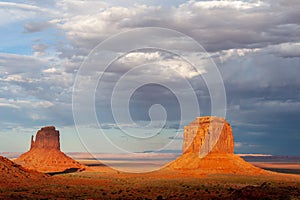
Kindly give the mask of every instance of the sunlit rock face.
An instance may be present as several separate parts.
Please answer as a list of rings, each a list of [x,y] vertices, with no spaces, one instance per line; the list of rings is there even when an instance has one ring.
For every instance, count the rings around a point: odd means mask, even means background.
[[[188,126],[184,127],[184,134],[182,151],[182,155],[165,167],[165,169],[179,170],[182,173],[195,174],[253,174],[266,174],[266,171],[256,167],[234,154],[234,140],[231,126],[224,118],[207,116],[205,117],[198,117],[193,121]]]
[[[36,133],[36,140],[32,135],[31,142],[31,146],[29,151],[23,154],[15,160],[16,163],[21,165],[29,169],[33,169],[42,172],[61,172],[69,170],[84,170],[85,166],[82,165],[76,161],[66,155],[60,151],[60,134],[58,130],[56,130],[54,126],[49,126],[43,128]]]
[[[55,130],[55,127],[53,126],[47,126],[49,127],[45,127],[38,131],[36,135],[36,139],[34,142],[34,138],[32,135],[31,144],[31,149],[39,148],[42,149],[49,149],[60,150],[60,141],[59,136],[60,138],[59,131]]]
[[[183,154],[190,153],[196,153],[204,156],[209,153],[228,153],[233,154],[234,150],[234,142],[231,125],[223,118],[215,117],[198,117],[188,125],[190,126],[184,126],[184,130],[183,149],[182,150]]]

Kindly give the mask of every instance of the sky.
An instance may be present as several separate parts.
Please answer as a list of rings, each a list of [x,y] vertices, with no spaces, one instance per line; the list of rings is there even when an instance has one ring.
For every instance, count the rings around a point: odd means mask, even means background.
[[[296,0],[194,1],[145,1],[47,0],[42,1],[25,0],[21,1],[0,1],[0,152],[23,152],[29,148],[30,136],[43,126],[54,125],[60,130],[63,151],[124,152],[138,152],[151,151],[180,152],[183,128],[196,117],[214,114],[225,117],[233,129],[236,153],[256,153],[278,155],[300,155],[300,2]]]

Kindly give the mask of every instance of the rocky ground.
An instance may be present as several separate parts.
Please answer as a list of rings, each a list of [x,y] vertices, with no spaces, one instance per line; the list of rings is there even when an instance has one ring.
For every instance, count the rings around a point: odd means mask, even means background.
[[[0,156],[0,173],[1,177],[0,182],[6,184],[10,182],[19,182],[19,179],[42,179],[45,177],[47,177],[47,175],[31,170],[29,170],[19,165],[4,157]]]
[[[40,174],[30,177],[20,176],[12,181],[7,181],[1,177],[0,186],[0,199],[68,199],[72,198],[81,199],[300,199],[300,176],[294,175],[281,175],[277,174],[253,176],[243,175],[228,175],[224,174],[212,175],[189,174],[167,169],[155,172],[143,174],[131,174],[119,172],[111,169],[105,166],[90,167],[88,171],[71,173],[58,174],[51,176],[40,176]]]

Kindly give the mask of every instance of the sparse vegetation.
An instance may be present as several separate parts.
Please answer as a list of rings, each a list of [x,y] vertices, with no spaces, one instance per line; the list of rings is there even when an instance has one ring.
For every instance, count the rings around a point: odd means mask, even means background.
[[[177,172],[165,171],[143,174],[135,174],[117,173],[112,169],[105,167],[96,167],[91,171],[79,172],[67,174],[58,174],[51,177],[35,176],[28,178],[23,177],[9,181],[0,180],[0,199],[42,199],[46,197],[50,199],[145,199],[226,199],[241,196],[250,196],[255,193],[257,199],[300,199],[300,180],[299,176],[284,175],[264,176],[218,175],[198,175],[178,174]]]

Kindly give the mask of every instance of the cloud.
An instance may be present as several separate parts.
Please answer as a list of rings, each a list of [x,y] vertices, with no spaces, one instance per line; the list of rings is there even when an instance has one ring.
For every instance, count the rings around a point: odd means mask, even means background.
[[[20,31],[21,37],[15,40],[26,40],[25,44],[10,42],[9,48],[1,48],[0,59],[0,111],[1,126],[11,128],[12,121],[16,126],[33,126],[46,123],[55,123],[65,125],[73,125],[71,101],[74,79],[81,64],[92,48],[112,35],[137,28],[156,26],[175,29],[184,33],[198,41],[210,54],[219,68],[225,85],[228,103],[227,118],[232,124],[239,151],[266,153],[299,153],[299,95],[300,81],[299,77],[300,34],[299,12],[300,4],[296,1],[258,1],[188,1],[180,3],[160,3],[112,2],[63,0],[59,1],[35,2],[28,4],[0,2],[0,25],[3,33],[1,38],[5,41],[7,36],[7,30]],[[103,78],[103,90],[96,92],[96,106],[108,123],[112,123],[108,105],[114,83],[126,72],[138,65],[149,62],[157,62],[155,69],[145,68],[130,74],[122,92],[125,94],[135,81],[143,80],[160,81],[174,85],[183,95],[185,91],[180,78],[190,80],[199,98],[202,114],[210,112],[209,92],[200,76],[210,71],[204,66],[200,72],[196,72],[178,57],[159,51],[135,51],[127,54],[114,63]],[[167,120],[179,120],[178,103],[171,92],[153,85],[147,85],[134,93],[132,114],[137,121],[148,119],[148,108],[153,102],[165,105],[171,117]],[[201,55],[197,54],[187,41],[176,38],[161,39],[144,36],[154,44],[159,44],[191,59],[202,59]],[[84,76],[88,80],[96,80],[101,74],[102,60],[96,60],[97,66],[91,65]],[[118,50],[120,56],[125,47],[133,47],[139,37],[114,44],[110,50]],[[83,96],[91,89],[90,84],[82,83],[81,87]],[[56,36],[50,41],[47,34]],[[186,52],[177,51],[184,48]]]
[[[131,52],[122,57],[122,58],[118,61],[124,64],[133,63],[137,63],[141,64],[146,62],[149,61],[154,61],[158,59],[161,59],[161,55],[160,52]]]
[[[61,71],[59,66],[60,62],[52,61],[50,56],[44,57],[42,58],[34,56],[19,55],[13,54],[8,54],[0,53],[0,71],[1,73],[0,80],[4,88],[7,87],[12,88],[16,87],[21,89],[18,96],[26,97],[27,96],[34,96],[37,98],[45,98],[48,100],[54,101],[58,96],[62,96],[63,92],[68,92],[70,96],[71,87],[73,83],[73,75],[65,73],[62,69]],[[5,95],[9,96],[9,92]],[[16,94],[11,95],[15,96]],[[62,71],[59,73],[57,72]]]
[[[58,28],[66,31],[68,40],[72,47],[62,53],[68,57],[73,54],[73,58],[87,55],[89,50],[97,44],[112,34],[131,29],[152,26],[161,26],[174,29],[193,37],[209,51],[220,68],[225,84],[229,105],[230,111],[228,120],[240,125],[247,124],[248,132],[257,133],[265,133],[255,135],[255,139],[264,138],[271,134],[268,127],[272,125],[270,120],[265,119],[274,115],[280,119],[279,114],[286,111],[297,116],[297,109],[293,109],[298,105],[299,99],[297,89],[300,85],[297,73],[298,69],[298,45],[300,38],[297,33],[300,26],[296,19],[299,5],[281,1],[274,2],[264,1],[188,1],[177,6],[171,7],[165,7],[144,5],[116,6],[107,4],[101,11],[94,11],[95,15],[91,16],[83,11],[71,12],[58,22]],[[150,61],[155,58],[162,59],[159,64],[171,66],[175,69],[182,69],[181,73],[191,80],[194,75],[188,67],[176,68],[180,63],[175,60],[165,58],[157,53],[145,54],[140,52],[129,54],[124,59],[123,65],[115,65],[115,77],[112,73],[105,80],[109,91],[112,83],[119,75],[129,69],[126,63],[135,66],[134,64]],[[249,140],[249,144],[256,144],[249,136],[240,135],[247,130],[234,128],[238,139]],[[187,44],[170,39],[166,41],[157,41],[175,49],[178,45],[182,46]],[[152,90],[148,88],[147,93],[142,92],[144,98],[136,98],[141,102],[147,103],[147,98],[151,99]],[[145,118],[140,112],[148,113],[143,109],[136,109],[134,116]],[[257,144],[257,151],[264,151],[267,145]],[[195,80],[198,86],[199,94],[204,86]],[[163,68],[157,68],[157,74],[164,74]],[[176,79],[171,73],[165,73],[164,79],[170,76]],[[202,107],[207,108],[210,104],[202,101]],[[129,45],[136,41],[125,41],[124,46]],[[145,79],[146,70],[138,77]],[[171,105],[173,100],[170,96],[166,98]],[[101,96],[110,97],[109,93],[102,93]],[[202,92],[200,96],[210,95],[206,92]],[[294,103],[285,102],[290,100]],[[124,88],[131,86],[127,84]],[[251,147],[247,146],[249,152]],[[71,6],[80,6],[76,4]],[[72,14],[76,15],[75,19]]]
[[[51,67],[53,68],[50,68],[43,70],[43,74],[44,73],[54,74],[59,72],[57,68]]]
[[[48,14],[52,11],[38,6],[27,4],[18,3],[10,2],[0,2],[0,26],[3,26],[14,22],[23,21],[34,17],[38,15],[39,14],[49,13]]]
[[[19,107],[13,104],[9,103],[0,103],[0,107],[8,107],[15,108],[19,108]]]
[[[52,27],[53,26],[50,22],[46,21],[36,21],[34,22],[28,22],[24,24],[24,33],[31,33],[44,31],[44,30]]]
[[[73,55],[73,59],[78,56],[85,56],[94,47],[100,42],[112,35],[117,33],[135,28],[154,26],[160,26],[177,30],[195,38],[201,44],[210,52],[216,52],[224,50],[233,51],[236,49],[241,53],[246,50],[248,51],[266,48],[273,45],[277,45],[299,40],[300,36],[296,34],[299,30],[299,24],[295,22],[295,18],[299,5],[290,6],[290,4],[279,1],[275,3],[259,1],[190,1],[183,3],[176,7],[166,7],[135,4],[136,5],[118,6],[107,3],[99,3],[98,8],[93,1],[88,1],[84,3],[78,2],[64,1],[56,4],[57,9],[65,14],[61,17],[52,19],[51,23],[55,25],[66,33],[66,37],[73,48],[57,47],[62,50],[61,57]],[[177,42],[165,44],[175,49],[179,45],[184,45],[186,44]],[[130,44],[133,41],[125,41]],[[163,44],[166,41],[158,41]]]
[[[241,142],[235,142],[234,145],[235,148],[239,148],[243,146],[243,143]]]
[[[35,108],[49,108],[55,105],[52,102],[48,101],[38,101],[20,100],[14,100],[10,99],[0,98],[0,101],[1,105],[16,108],[21,108],[23,106]]]
[[[288,42],[290,43],[284,43],[276,45],[271,46],[267,48],[267,51],[281,57],[288,58],[295,58],[300,57],[300,43],[294,43]]]
[[[35,72],[41,68],[41,66],[46,65],[46,61],[35,57],[33,56],[22,55],[5,53],[0,53],[0,68],[1,74],[16,74],[28,72],[32,73]]]
[[[10,2],[0,2],[0,6],[2,7],[9,8],[13,8],[25,10],[34,11],[41,11],[42,9],[36,6],[27,4],[16,3]]]
[[[247,2],[241,1],[230,1],[222,0],[220,1],[202,1],[198,2],[194,1],[190,1],[190,5],[191,3],[194,7],[204,9],[225,9],[242,10],[246,10],[250,9],[264,6],[264,2],[260,1]]]
[[[52,57],[46,54],[42,57],[36,54],[31,56],[4,53],[0,53],[0,69],[1,73],[0,78],[0,118],[4,127],[6,122],[13,122],[23,127],[29,127],[47,124],[54,124],[58,125],[62,124],[66,125],[72,123],[71,100],[71,95],[73,80],[73,75],[67,74],[61,70],[58,60],[53,60]],[[36,50],[42,50],[42,46],[38,46]]]
[[[205,66],[201,66],[202,70],[195,70],[192,65],[182,58],[182,57],[165,52],[153,51],[155,52],[135,52],[131,52],[117,60],[117,62],[124,66],[114,66],[117,70],[121,69],[125,66],[132,68],[138,66],[144,67],[142,65],[151,63],[156,64],[155,69],[158,77],[159,75],[161,80],[163,76],[169,79],[180,76],[190,79],[201,74],[206,73]],[[178,74],[174,76],[174,73],[170,73],[170,71],[174,71]],[[144,72],[147,73],[147,71]]]
[[[142,12],[142,8],[132,9],[124,7],[107,7],[102,10],[96,9],[98,10],[92,9],[96,6],[94,4],[90,4],[86,5],[88,12],[89,13],[76,13],[76,10],[82,9],[80,4],[67,4],[65,9],[69,11],[69,6],[75,7],[75,13],[72,11],[66,14],[63,18],[58,19],[54,19],[50,22],[56,23],[59,28],[63,29],[66,33],[67,38],[72,42],[74,46],[87,48],[91,48],[95,45],[95,41],[97,42],[96,44],[105,38],[119,31],[118,24],[122,21],[135,16],[138,12]],[[90,14],[93,13],[93,15]]]

